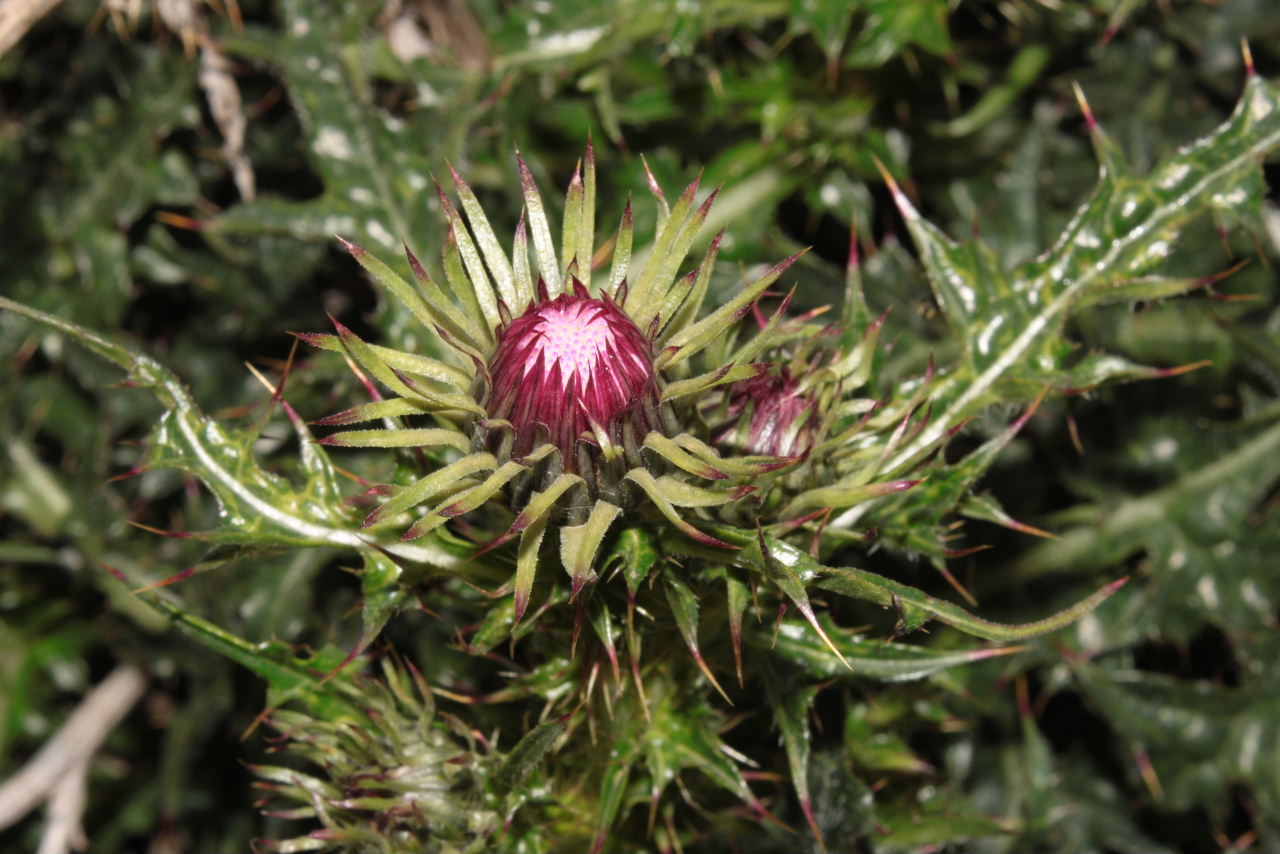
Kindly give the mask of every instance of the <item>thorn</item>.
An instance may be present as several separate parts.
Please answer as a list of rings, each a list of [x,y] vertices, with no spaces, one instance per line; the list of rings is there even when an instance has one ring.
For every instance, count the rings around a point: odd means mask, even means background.
[[[103,485],[122,481],[145,473],[148,470],[142,466],[136,466],[123,473],[119,474],[107,479]]]
[[[1253,77],[1257,74],[1251,49],[1246,38],[1242,37],[1241,42],[1241,48],[1246,74],[1249,77]]]
[[[1045,399],[1052,386],[1047,384],[1042,389],[1027,409],[1008,429],[1008,434],[1011,438],[1022,430],[1022,429],[1038,409]]]
[[[1158,801],[1163,801],[1165,797],[1165,792],[1147,753],[1140,749],[1134,749],[1134,758],[1139,770],[1140,775],[1151,794]]]
[[[197,564],[190,567],[166,578],[130,591],[135,595],[139,595],[153,591],[170,585],[186,579],[193,576],[201,570]]]
[[[650,168],[645,158],[642,154],[640,158],[645,173],[648,186],[650,190],[660,201],[666,203],[665,195]]]
[[[319,682],[319,686],[323,687],[335,677],[339,675],[349,664],[357,658],[364,649],[368,646],[368,642],[362,637],[358,643],[337,666],[323,677]]]
[[[1075,95],[1081,111],[1089,131],[1092,135],[1098,133],[1100,129],[1095,117],[1081,87],[1077,81],[1073,81],[1072,84]]]
[[[1196,362],[1170,368],[1161,368],[1156,370],[1156,376],[1160,378],[1168,378],[1182,375],[1214,364],[1212,360],[1201,360]]]
[[[572,661],[576,656],[576,648],[581,635],[582,627],[585,621],[586,611],[589,601],[589,597],[584,597],[578,603],[576,608],[573,628],[571,637],[570,658]],[[593,671],[591,682],[594,685],[594,671]]]
[[[1017,654],[1033,648],[1029,645],[1014,646],[996,647],[977,651],[972,658],[973,661],[979,661],[1002,656]]]
[[[1220,242],[1225,253],[1229,259],[1235,258],[1235,254],[1230,245],[1228,230],[1224,224],[1217,224],[1216,229]]]
[[[193,533],[184,531],[168,531],[131,520],[126,520],[127,523],[135,527],[153,534],[168,538],[179,539],[189,539],[197,536]]]
[[[280,390],[274,385],[250,362],[246,360],[244,364],[249,371],[269,392],[271,396],[271,404],[280,399]],[[295,348],[297,342],[295,338]]]
[[[828,850],[823,835],[815,817],[810,799],[806,797],[801,802],[802,809],[819,849],[823,854],[827,854]]]
[[[1030,535],[1039,537],[1045,539],[1061,541],[1061,537],[1051,532],[1020,521],[1009,516],[1009,520],[1004,524],[1011,529]]]
[[[820,517],[820,521],[813,534],[811,540],[809,553],[815,560],[819,560],[822,537],[829,522],[832,516],[832,509],[823,509],[816,512]]]
[[[156,220],[167,225],[184,230],[200,232],[207,227],[207,222],[176,213],[164,211],[159,211],[154,214]]]
[[[1251,259],[1246,258],[1237,262],[1227,269],[1214,274],[1201,277],[1197,280],[1198,285],[1202,287],[1209,288],[1213,285],[1228,278],[1249,264]],[[1224,246],[1230,256],[1230,249],[1225,243],[1225,231],[1220,231],[1220,235],[1224,241]]]
[[[570,602],[573,602],[581,592],[587,583],[591,580],[592,575],[589,570],[585,572],[578,572],[574,573],[571,579],[571,589]]]
[[[877,156],[872,155],[873,161],[882,178],[899,205],[906,201],[904,194],[892,174],[881,160]]]
[[[1015,683],[1016,703],[1020,717],[1028,721],[1033,718],[1032,709],[1029,696],[1029,691],[1026,675],[1019,675]]]
[[[978,608],[979,604],[977,600],[943,564],[937,568],[948,584],[968,602],[971,607]],[[953,554],[948,554],[949,559],[961,557],[991,548],[989,545],[981,545],[970,549],[961,550]]]
[[[362,258],[368,255],[368,252],[358,245],[346,239],[340,235],[334,234],[335,238],[340,241],[350,254],[359,261]]]
[[[1072,413],[1067,413],[1067,423],[1069,435],[1073,445],[1077,452],[1081,457],[1085,456],[1085,449],[1080,437],[1077,423]]]
[[[851,214],[850,235],[850,246],[847,258],[846,267],[846,272],[849,273],[860,270],[861,265],[859,247],[859,232],[856,211]]]
[[[126,584],[131,584],[132,582],[123,571],[113,566],[100,561],[97,563],[101,568],[107,571],[118,580]]]
[[[734,704],[713,674],[709,667],[706,663],[699,649],[695,645],[691,648],[695,661],[700,669],[723,699],[732,707]]]

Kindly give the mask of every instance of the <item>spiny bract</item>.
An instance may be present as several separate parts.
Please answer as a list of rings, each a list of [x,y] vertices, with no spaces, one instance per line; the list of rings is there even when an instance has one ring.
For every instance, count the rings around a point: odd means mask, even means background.
[[[660,214],[654,245],[643,264],[632,268],[632,210],[628,201],[615,239],[608,277],[593,276],[596,178],[593,148],[589,146],[569,185],[560,253],[556,251],[537,187],[523,159],[518,157],[525,205],[508,258],[469,184],[451,169],[465,218],[437,185],[449,229],[444,251],[445,284],[438,284],[406,248],[416,288],[360,247],[346,243],[355,258],[445,343],[443,359],[369,345],[338,323],[336,335],[305,334],[304,339],[324,349],[344,351],[395,395],[328,416],[320,424],[347,425],[379,419],[423,416],[431,425],[342,432],[322,440],[329,445],[376,447],[433,447],[447,450],[449,461],[409,485],[378,488],[388,499],[365,519],[364,528],[383,523],[422,505],[428,508],[404,533],[404,540],[424,536],[442,524],[497,499],[516,515],[512,525],[486,546],[493,548],[520,536],[515,587],[517,620],[527,608],[542,540],[549,525],[558,525],[561,558],[576,593],[595,576],[595,557],[610,527],[621,514],[647,505],[686,536],[706,546],[731,547],[693,524],[698,509],[723,506],[757,490],[750,480],[798,463],[806,450],[797,440],[717,444],[699,409],[718,388],[738,389],[738,399],[773,366],[759,359],[797,335],[795,325],[781,322],[789,297],[755,335],[729,349],[741,321],[801,253],[782,261],[704,317],[703,308],[720,239],[713,241],[703,262],[683,277],[678,272],[717,194],[696,205],[697,179],[669,209],[658,191]],[[773,417],[756,407],[749,418]],[[783,404],[807,411],[812,402]],[[531,239],[537,276],[528,254]],[[814,426],[797,428],[810,438]]]

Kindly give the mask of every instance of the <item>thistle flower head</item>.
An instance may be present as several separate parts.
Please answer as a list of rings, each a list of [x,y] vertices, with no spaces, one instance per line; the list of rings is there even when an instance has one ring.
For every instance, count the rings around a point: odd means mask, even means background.
[[[633,444],[658,426],[658,386],[653,362],[652,343],[609,295],[594,299],[577,279],[574,291],[549,300],[544,293],[519,317],[499,328],[495,351],[488,364],[490,383],[484,405],[489,418],[508,421],[514,440],[510,454],[523,458],[547,440],[556,448],[567,472],[579,469],[579,440],[591,444]]]
[[[779,457],[803,457],[811,450],[816,430],[817,402],[801,385],[799,380],[785,364],[772,371],[736,384],[730,391],[728,415],[740,424],[721,434],[718,440],[723,443],[730,442],[741,428],[745,428],[744,449],[751,453]]]
[[[717,194],[696,205],[697,180],[670,207],[651,178],[659,209],[658,230],[644,264],[632,265],[633,220],[629,201],[612,244],[613,263],[607,279],[594,280],[595,167],[591,146],[575,172],[566,198],[561,251],[557,253],[537,186],[522,158],[519,162],[525,208],[508,257],[472,190],[455,171],[452,178],[465,218],[441,189],[438,194],[449,225],[444,247],[442,287],[409,252],[415,287],[359,247],[347,244],[356,259],[437,337],[439,345],[431,356],[369,345],[341,326],[336,336],[303,335],[313,345],[344,352],[394,394],[322,419],[321,424],[348,425],[377,419],[428,418],[430,425],[341,432],[321,440],[328,445],[433,448],[439,465],[412,483],[375,487],[387,500],[365,518],[364,528],[393,522],[406,512],[425,507],[403,538],[423,537],[455,517],[498,505],[515,517],[485,548],[519,538],[514,606],[519,619],[527,607],[544,535],[551,525],[559,526],[560,560],[572,578],[574,594],[595,577],[595,558],[612,524],[624,511],[671,528],[705,545],[730,547],[694,524],[706,513],[755,491],[749,480],[791,462],[770,455],[725,456],[713,447],[697,404],[715,389],[758,376],[771,366],[756,359],[780,334],[776,321],[741,345],[725,348],[756,301],[799,255],[774,266],[711,312],[702,313],[720,238],[713,241],[703,262],[685,276],[678,273]]]

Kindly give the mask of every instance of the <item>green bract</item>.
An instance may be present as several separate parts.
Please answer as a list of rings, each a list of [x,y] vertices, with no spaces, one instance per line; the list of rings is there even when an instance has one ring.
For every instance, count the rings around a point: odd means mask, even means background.
[[[596,181],[594,152],[590,145],[569,186],[558,254],[539,192],[523,158],[519,158],[525,208],[508,257],[469,185],[451,169],[466,220],[438,187],[449,229],[444,252],[444,287],[436,283],[410,251],[413,285],[364,250],[348,243],[353,256],[447,346],[451,361],[369,346],[340,324],[336,335],[305,335],[305,340],[322,348],[345,351],[394,395],[329,416],[322,425],[424,415],[431,426],[346,431],[324,438],[323,444],[353,447],[425,447],[449,449],[448,462],[411,484],[390,487],[388,500],[366,518],[363,527],[397,523],[399,514],[429,506],[403,537],[415,540],[455,517],[502,499],[516,516],[507,530],[487,543],[489,549],[520,536],[515,584],[515,618],[525,615],[546,529],[558,525],[560,561],[571,577],[574,595],[597,577],[596,560],[602,543],[621,513],[642,504],[676,530],[703,546],[736,548],[696,528],[697,510],[724,506],[756,490],[750,479],[797,462],[790,455],[720,454],[700,417],[699,406],[713,390],[759,376],[771,366],[757,360],[797,337],[792,327],[779,325],[788,301],[759,332],[733,347],[739,322],[799,256],[780,262],[715,310],[703,311],[719,240],[695,270],[680,276],[681,266],[716,197],[697,203],[698,181],[691,184],[669,210],[659,194],[662,210],[654,245],[642,264],[632,264],[633,212],[628,204],[612,242],[612,265],[607,276],[593,275]],[[590,349],[569,357],[570,346]]]

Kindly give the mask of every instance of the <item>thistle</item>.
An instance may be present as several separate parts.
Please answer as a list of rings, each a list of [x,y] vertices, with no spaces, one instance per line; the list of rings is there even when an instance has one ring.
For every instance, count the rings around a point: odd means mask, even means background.
[[[612,266],[606,278],[594,275],[595,163],[590,144],[569,185],[560,253],[556,252],[538,189],[522,157],[518,159],[525,205],[508,258],[470,186],[451,169],[465,218],[437,184],[449,228],[443,256],[444,285],[439,284],[405,247],[415,287],[360,247],[345,243],[358,262],[407,306],[442,343],[440,358],[368,345],[339,323],[335,335],[305,334],[304,340],[326,349],[346,352],[394,395],[324,418],[319,424],[347,425],[379,419],[423,418],[431,425],[341,432],[323,439],[324,444],[363,447],[416,447],[436,453],[441,466],[408,485],[377,488],[388,499],[364,519],[364,528],[393,522],[405,512],[419,512],[401,539],[424,537],[449,520],[497,502],[515,514],[512,524],[484,547],[493,549],[519,537],[515,590],[516,620],[526,612],[544,534],[553,525],[559,528],[560,557],[576,594],[597,575],[593,564],[607,532],[623,512],[653,513],[702,546],[734,547],[698,527],[699,511],[736,502],[757,488],[747,480],[797,463],[798,456],[741,449],[721,454],[699,416],[699,406],[714,389],[762,377],[771,365],[758,358],[792,334],[780,321],[790,300],[746,342],[726,349],[742,319],[800,255],[782,261],[704,317],[703,309],[720,239],[716,237],[701,264],[683,277],[677,274],[717,195],[695,204],[700,182],[695,180],[669,210],[659,191],[660,221],[652,251],[643,265],[632,265],[633,220],[629,201],[613,242]],[[537,276],[528,256],[531,239]]]
[[[564,727],[554,722],[535,730],[535,735],[505,757],[452,716],[436,715],[430,687],[416,670],[384,656],[377,676],[341,676],[330,683],[327,706],[317,703],[304,709],[274,709],[265,720],[278,734],[272,748],[293,766],[251,765],[264,812],[278,819],[318,821],[322,827],[293,839],[260,841],[264,850],[290,852],[318,850],[455,852],[478,851],[504,830],[504,820],[525,798],[511,791],[532,772],[531,757],[538,758]]]

